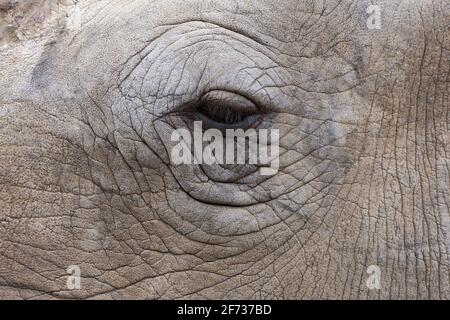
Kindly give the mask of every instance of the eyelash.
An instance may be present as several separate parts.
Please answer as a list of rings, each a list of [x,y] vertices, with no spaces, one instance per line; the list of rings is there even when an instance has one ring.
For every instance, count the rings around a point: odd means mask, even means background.
[[[201,113],[204,116],[216,122],[228,125],[233,125],[241,123],[247,119],[254,114],[239,110],[230,106],[219,106],[221,105],[211,106],[207,103],[203,103],[197,108],[197,112]]]
[[[255,128],[261,123],[264,118],[265,114],[254,102],[243,96],[232,92],[214,90],[207,93],[200,99],[184,105],[176,114],[192,121],[202,121],[204,128],[224,130],[229,129],[244,129]]]

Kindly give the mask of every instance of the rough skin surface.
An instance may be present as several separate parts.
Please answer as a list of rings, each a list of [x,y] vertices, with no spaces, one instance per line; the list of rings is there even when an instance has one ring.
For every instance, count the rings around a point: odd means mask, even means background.
[[[378,0],[382,15],[382,29],[367,29],[367,0],[249,1],[134,0],[94,1],[0,1],[0,299],[84,298],[105,299],[135,298],[162,299],[186,298],[313,299],[449,299],[450,197],[450,2],[446,0]],[[176,113],[180,106],[196,100],[211,89],[242,92],[271,109],[262,126],[280,129],[280,172],[271,177],[240,173],[236,167],[171,166],[167,152],[171,130],[186,121]],[[381,290],[369,290],[366,284],[370,264],[381,267]],[[73,264],[81,268],[81,289],[69,290],[67,268]]]

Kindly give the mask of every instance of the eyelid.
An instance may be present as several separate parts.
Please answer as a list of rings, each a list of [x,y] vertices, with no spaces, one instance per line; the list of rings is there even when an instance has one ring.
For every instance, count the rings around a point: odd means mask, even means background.
[[[210,105],[212,101],[217,100],[222,105],[227,104],[234,107],[234,109],[239,110],[246,113],[257,113],[261,114],[264,113],[260,107],[246,96],[239,93],[235,93],[231,91],[219,90],[212,90],[207,92],[199,98],[189,102],[185,103],[179,107],[177,111],[166,113],[169,114],[183,114],[192,113],[199,110],[199,106],[206,103]]]
[[[216,90],[212,90],[203,95],[200,100],[200,104],[205,103],[211,105],[215,100],[219,104],[223,105],[227,104],[231,106],[235,109],[247,113],[261,113],[261,111],[255,103],[246,97],[241,94],[236,93],[228,91]]]

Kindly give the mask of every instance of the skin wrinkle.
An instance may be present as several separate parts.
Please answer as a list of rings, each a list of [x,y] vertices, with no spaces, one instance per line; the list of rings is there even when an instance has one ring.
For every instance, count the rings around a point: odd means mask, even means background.
[[[408,3],[382,2],[383,31],[365,31],[365,1],[289,2],[275,9],[268,0],[254,4],[259,10],[236,9],[229,0],[196,14],[190,2],[164,3],[137,0],[120,11],[117,2],[83,0],[79,5],[87,13],[81,31],[64,31],[51,46],[34,48],[42,51],[40,61],[30,69],[36,82],[28,86],[25,75],[16,88],[8,89],[1,107],[15,100],[19,109],[0,125],[0,161],[15,169],[0,166],[0,202],[9,205],[0,211],[0,250],[0,276],[0,297],[109,298],[345,298],[448,298],[448,155],[445,143],[445,130],[448,125],[448,87],[450,70],[442,44],[446,41],[442,22],[450,10],[426,0]],[[168,165],[167,129],[184,126],[187,120],[170,112],[212,89],[229,90],[248,96],[253,102],[277,106],[264,124],[282,129],[280,174],[270,179],[253,180],[251,175],[236,183],[237,194],[245,194],[257,203],[245,207],[239,204],[211,205],[218,183],[204,175],[203,167],[189,172]],[[370,291],[365,287],[367,265],[378,264],[382,270],[382,291]],[[82,290],[67,291],[65,268],[71,264],[82,266]],[[32,62],[18,62],[26,42],[4,56],[8,63],[27,70]],[[200,202],[190,194],[203,185],[207,191]],[[35,92],[19,101],[15,98],[31,90]],[[32,232],[42,223],[41,236]],[[33,257],[38,247],[43,261]],[[196,31],[183,33],[194,23]],[[16,142],[10,143],[4,138],[13,136]],[[173,19],[164,13],[174,11]],[[14,225],[6,220],[14,216]]]

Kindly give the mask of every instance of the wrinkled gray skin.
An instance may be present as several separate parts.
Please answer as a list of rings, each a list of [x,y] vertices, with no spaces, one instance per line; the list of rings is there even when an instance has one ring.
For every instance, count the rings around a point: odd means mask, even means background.
[[[382,10],[382,30],[369,30],[366,25],[368,1],[313,0],[309,1],[85,1],[72,5],[58,4],[38,29],[38,36],[4,45],[0,55],[0,298],[162,298],[381,299],[449,299],[450,45],[450,4],[448,0],[378,1]],[[176,114],[184,104],[194,102],[210,90],[234,91],[247,96],[269,110],[261,126],[280,129],[280,173],[266,178],[239,167],[171,166],[168,155],[171,131],[187,122]],[[81,270],[81,290],[67,289],[67,267],[77,264]],[[368,266],[377,264],[381,270],[381,290],[367,290]]]

